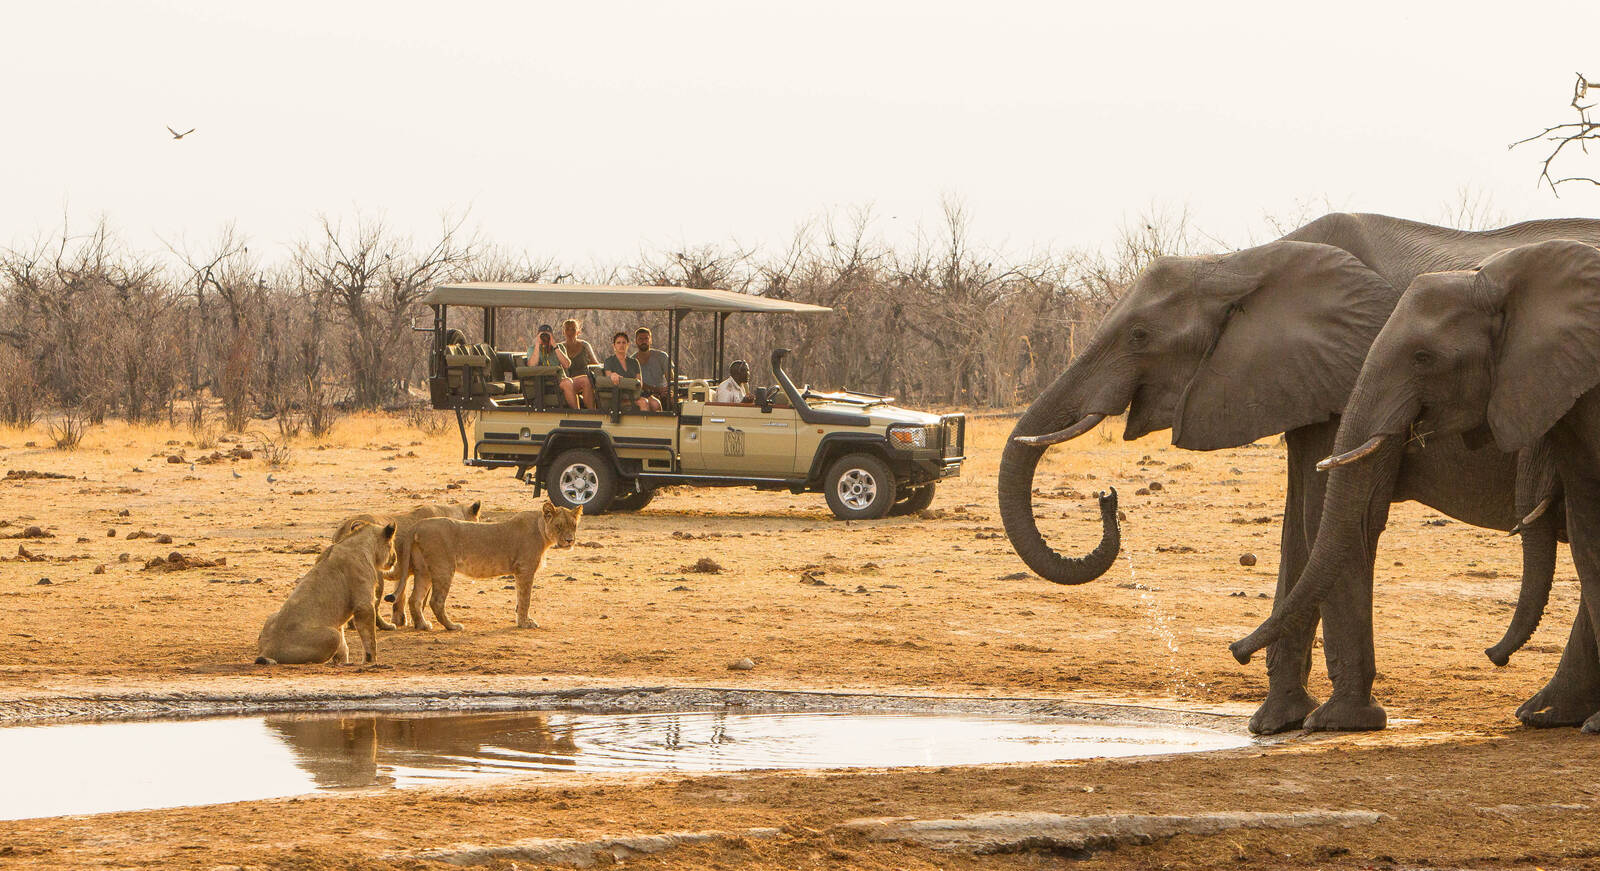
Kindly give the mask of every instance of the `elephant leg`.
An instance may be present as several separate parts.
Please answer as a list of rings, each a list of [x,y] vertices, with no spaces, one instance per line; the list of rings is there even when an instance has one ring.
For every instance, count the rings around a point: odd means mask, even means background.
[[[1596,627],[1600,625],[1600,501],[1595,488],[1600,485],[1588,462],[1584,435],[1564,420],[1553,431],[1556,463],[1563,485],[1571,554],[1580,580],[1580,608],[1557,670],[1546,687],[1518,709],[1517,715],[1526,725],[1544,727],[1583,723],[1586,731],[1600,730],[1600,658],[1596,648]]]
[[[1322,607],[1324,651],[1333,688],[1328,701],[1307,716],[1303,725],[1307,731],[1366,731],[1383,729],[1387,723],[1386,713],[1373,697],[1371,691],[1376,672],[1372,620],[1372,587],[1373,563],[1369,558],[1363,566],[1351,566],[1339,580]]]
[[[1320,606],[1323,629],[1324,653],[1332,686],[1329,700],[1306,717],[1304,727],[1309,731],[1367,731],[1384,729],[1387,721],[1386,713],[1370,693],[1376,674],[1372,608],[1373,584],[1377,545],[1385,527],[1391,504],[1392,487],[1380,487],[1371,494],[1364,525],[1366,539],[1359,557],[1345,566],[1326,600]]]
[[[1336,421],[1300,428],[1285,434],[1288,446],[1287,493],[1280,545],[1280,557],[1274,609],[1284,602],[1305,567],[1321,515],[1326,476],[1316,472],[1313,465],[1330,452],[1337,425]],[[1268,697],[1250,719],[1249,728],[1255,734],[1271,734],[1300,728],[1306,716],[1318,706],[1318,701],[1307,690],[1315,631],[1315,625],[1287,632],[1267,649],[1266,660],[1269,682]]]
[[[1543,688],[1519,707],[1514,715],[1525,725],[1535,728],[1548,728],[1583,724],[1600,710],[1600,654],[1593,625],[1588,615],[1587,602],[1582,600],[1567,642],[1555,673]]]
[[[1558,429],[1556,458],[1566,493],[1565,502],[1571,553],[1579,577],[1581,593],[1580,606],[1576,621],[1588,623],[1587,649],[1578,651],[1588,657],[1574,662],[1562,690],[1551,698],[1552,721],[1582,719],[1584,732],[1600,732],[1600,706],[1597,702],[1595,673],[1600,670],[1600,660],[1595,653],[1595,638],[1600,628],[1600,495],[1596,495],[1600,480],[1592,474],[1582,447],[1582,437],[1574,434],[1570,426],[1563,424]],[[1560,665],[1569,664],[1565,650]],[[1575,624],[1573,640],[1578,640],[1578,629]],[[1559,665],[1557,676],[1552,678],[1552,685],[1561,674]]]

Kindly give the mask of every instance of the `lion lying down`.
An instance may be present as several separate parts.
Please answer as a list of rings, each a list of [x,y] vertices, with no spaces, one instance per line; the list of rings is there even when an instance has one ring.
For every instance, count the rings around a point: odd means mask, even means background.
[[[333,541],[340,541],[361,525],[394,523],[396,527],[395,543],[397,566],[410,562],[406,559],[415,525],[422,520],[434,517],[447,517],[470,521],[477,520],[482,506],[481,500],[465,506],[442,503],[423,504],[403,513],[386,515],[358,514],[344,520],[335,531]],[[380,577],[377,586],[376,597],[383,600],[382,579],[386,577],[395,581],[394,591],[389,600],[395,603],[392,608],[392,623],[379,614],[376,620],[378,629],[392,630],[405,622],[405,595],[407,576],[395,570]]]
[[[506,574],[514,575],[517,595],[516,614],[518,628],[538,628],[528,616],[533,579],[548,547],[572,548],[582,509],[562,509],[546,501],[541,510],[520,512],[501,522],[483,523],[442,518],[425,519],[416,525],[411,545],[396,570],[402,577],[414,567],[417,579],[408,604],[414,628],[425,630],[433,628],[421,611],[426,596],[433,612],[448,631],[462,628],[447,616],[443,607],[455,573],[475,578],[491,578]]]
[[[352,618],[363,644],[366,663],[376,661],[376,600],[373,594],[380,572],[394,564],[395,523],[384,525],[362,524],[325,551],[296,586],[279,611],[267,619],[258,639],[258,664],[349,663],[349,650],[342,629]]]

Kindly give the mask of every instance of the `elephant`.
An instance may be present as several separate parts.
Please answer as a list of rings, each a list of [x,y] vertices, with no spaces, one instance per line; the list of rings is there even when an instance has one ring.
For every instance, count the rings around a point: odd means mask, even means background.
[[[1547,685],[1518,709],[1516,716],[1528,726],[1582,725],[1585,732],[1600,732],[1600,656],[1595,641],[1600,622],[1600,389],[1600,251],[1585,241],[1556,240],[1521,246],[1489,257],[1479,268],[1422,275],[1411,284],[1371,347],[1341,421],[1332,456],[1318,465],[1331,471],[1323,523],[1351,523],[1378,464],[1412,434],[1489,436],[1502,451],[1547,450],[1559,478],[1573,558],[1578,570],[1582,603],[1556,672]],[[1284,604],[1251,636],[1234,644],[1236,654],[1246,654],[1312,620],[1312,608],[1340,579],[1339,561],[1351,555],[1318,538],[1304,573]]]
[[[1085,557],[1061,556],[1040,535],[1032,506],[1033,475],[1046,447],[1084,434],[1106,417],[1127,412],[1125,440],[1170,427],[1174,446],[1200,451],[1234,447],[1282,432],[1288,447],[1287,482],[1275,610],[1299,578],[1320,528],[1325,482],[1313,465],[1331,449],[1341,413],[1370,346],[1405,288],[1417,274],[1472,266],[1498,251],[1555,237],[1600,240],[1600,220],[1530,221],[1493,231],[1465,232],[1380,215],[1337,213],[1321,217],[1273,242],[1219,256],[1156,258],[1111,309],[1084,350],[1023,412],[1003,450],[998,478],[998,507],[1012,548],[1036,574],[1060,584],[1084,584],[1109,570],[1120,547],[1115,490],[1100,498],[1101,540]],[[1485,445],[1473,450],[1458,438],[1437,440],[1413,455],[1390,458],[1391,485],[1380,501],[1413,499],[1474,525],[1510,531],[1527,512],[1517,512],[1517,459]],[[1275,733],[1303,726],[1315,729],[1382,728],[1382,710],[1333,698],[1321,706],[1307,691],[1315,622],[1294,626],[1268,650],[1269,693],[1249,722],[1253,733]],[[1325,653],[1331,673],[1353,669],[1370,683],[1374,673],[1370,609],[1371,555],[1324,610]],[[1533,534],[1523,536],[1525,570],[1550,575],[1555,563],[1554,517],[1533,518]],[[1377,526],[1358,530],[1375,546]]]

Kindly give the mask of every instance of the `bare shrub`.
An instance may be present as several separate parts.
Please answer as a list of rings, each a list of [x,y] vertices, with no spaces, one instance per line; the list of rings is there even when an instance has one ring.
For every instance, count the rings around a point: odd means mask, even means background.
[[[451,417],[448,413],[434,410],[429,403],[420,402],[408,404],[405,409],[405,418],[408,425],[430,436],[438,435],[449,429],[452,422]]]
[[[283,438],[290,438],[300,435],[304,429],[305,423],[304,415],[291,409],[285,409],[274,418],[278,431]]]
[[[251,432],[257,439],[259,444],[258,453],[269,468],[281,468],[287,466],[292,458],[292,450],[289,438],[285,436],[276,436],[260,431]]]
[[[63,412],[59,418],[51,420],[48,426],[48,436],[56,450],[75,451],[80,445],[88,427],[88,416],[79,409],[71,409]]]
[[[197,430],[191,431],[196,448],[200,450],[212,450],[219,444],[220,428],[214,424],[204,424]]]
[[[307,384],[303,413],[303,417],[307,431],[314,437],[321,438],[331,433],[341,414],[338,408],[330,401],[326,387],[319,382],[312,381]]]
[[[6,348],[0,355],[0,424],[18,428],[27,428],[37,421],[39,411],[40,385],[34,376],[32,368],[19,352]]]

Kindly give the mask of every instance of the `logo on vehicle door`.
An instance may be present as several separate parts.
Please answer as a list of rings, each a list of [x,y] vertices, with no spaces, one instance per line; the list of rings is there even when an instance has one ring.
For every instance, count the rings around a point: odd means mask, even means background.
[[[724,433],[724,455],[730,457],[743,457],[745,453],[745,445],[744,434],[741,430],[730,428]]]

